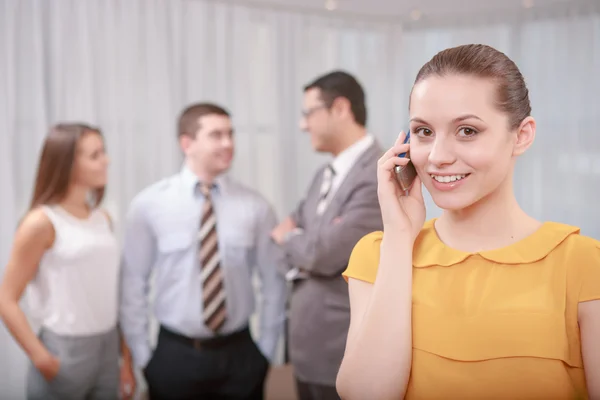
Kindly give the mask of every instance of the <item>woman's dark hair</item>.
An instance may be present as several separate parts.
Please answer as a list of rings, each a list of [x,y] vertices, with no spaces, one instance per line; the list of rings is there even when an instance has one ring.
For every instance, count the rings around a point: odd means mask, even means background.
[[[443,76],[453,74],[463,74],[492,80],[497,83],[496,104],[498,108],[509,116],[510,129],[517,129],[522,121],[531,114],[531,109],[528,90],[521,72],[513,61],[503,53],[489,46],[480,44],[471,44],[451,48],[441,51],[422,67],[415,80],[415,85],[419,82],[432,75]]]

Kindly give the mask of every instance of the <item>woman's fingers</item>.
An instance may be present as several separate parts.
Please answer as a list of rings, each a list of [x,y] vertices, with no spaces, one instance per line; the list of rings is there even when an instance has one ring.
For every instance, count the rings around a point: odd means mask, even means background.
[[[381,164],[380,167],[383,170],[391,171],[393,170],[395,166],[404,166],[408,164],[410,160],[410,159],[403,157],[403,158],[395,156],[390,158]]]
[[[406,133],[403,131],[401,131],[396,140],[394,144],[394,146],[396,146],[402,144],[403,144],[404,141],[406,137]]]
[[[409,196],[410,196],[416,199],[422,203],[424,202],[422,192],[422,182],[419,176],[417,175],[410,189],[409,190]]]
[[[402,130],[396,140],[393,146],[384,153],[379,159],[379,163],[382,163],[393,155],[397,155],[407,151],[409,144],[404,144],[404,142],[406,135]]]
[[[399,155],[399,154],[408,152],[410,144],[404,144],[400,143],[400,144],[394,146],[384,153],[379,160],[378,163],[380,165],[387,161],[388,159],[393,158],[402,158],[397,156]],[[404,158],[406,157],[401,157]]]

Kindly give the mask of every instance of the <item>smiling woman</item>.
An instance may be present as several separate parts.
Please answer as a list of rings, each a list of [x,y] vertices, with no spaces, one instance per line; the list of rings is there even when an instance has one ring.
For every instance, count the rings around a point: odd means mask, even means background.
[[[338,391],[344,399],[482,398],[491,399],[542,399],[600,398],[600,349],[595,338],[600,334],[600,242],[579,234],[579,227],[534,220],[521,209],[512,191],[515,161],[533,144],[536,130],[525,82],[516,65],[505,54],[485,45],[467,45],[441,51],[419,71],[410,99],[411,144],[403,144],[404,133],[379,162],[378,191],[385,231],[369,234],[356,245],[344,276],[349,280],[352,317],[344,359],[337,378]],[[395,155],[408,151],[419,176],[406,196],[402,196],[392,173],[396,165],[406,165],[408,160]],[[445,210],[440,218],[426,222],[421,183],[427,188],[437,206]]]
[[[512,192],[512,170],[516,157],[524,152],[533,141],[535,134],[535,120],[530,116],[531,110],[527,89],[522,75],[516,66],[509,58],[489,47],[463,46],[452,51],[442,52],[423,67],[417,76],[415,85],[411,94],[411,117],[410,126],[415,138],[411,145],[411,157],[421,176],[426,177],[423,182],[440,208],[457,210],[477,202],[489,194]]]

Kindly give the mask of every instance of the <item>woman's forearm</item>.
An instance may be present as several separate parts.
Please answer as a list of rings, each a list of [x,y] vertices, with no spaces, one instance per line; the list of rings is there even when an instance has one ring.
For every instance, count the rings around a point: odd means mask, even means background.
[[[380,262],[377,275],[370,298],[360,325],[353,336],[348,338],[347,350],[338,377],[338,389],[343,400],[362,399],[403,399],[410,374],[412,354],[412,329],[411,320],[412,298],[412,241],[406,240],[404,235],[385,234],[380,249]]]
[[[20,307],[18,303],[9,299],[0,299],[0,315],[10,333],[32,361],[35,366],[39,361],[43,360],[51,355],[33,331],[29,323],[25,314]]]

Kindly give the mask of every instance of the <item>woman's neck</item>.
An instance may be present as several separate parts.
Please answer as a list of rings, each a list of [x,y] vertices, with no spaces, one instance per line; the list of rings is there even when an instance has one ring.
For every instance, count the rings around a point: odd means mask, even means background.
[[[541,223],[528,215],[523,211],[517,202],[512,189],[512,182],[505,182],[504,187],[491,194],[465,209],[454,211],[445,211],[441,217],[436,221],[435,228],[441,240],[447,245],[453,248],[468,252],[474,252],[497,249],[510,245],[530,235],[540,227]]]
[[[60,202],[60,206],[67,210],[72,214],[78,217],[84,218],[88,216],[90,212],[90,206],[88,202],[88,198],[89,188],[77,186],[72,186],[69,190],[64,198]]]

